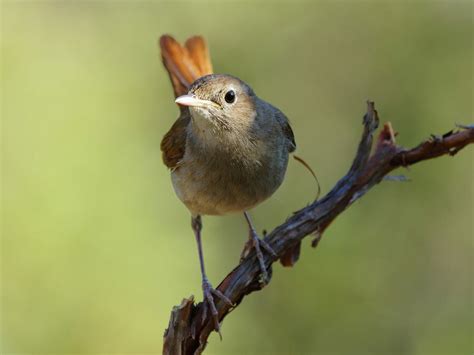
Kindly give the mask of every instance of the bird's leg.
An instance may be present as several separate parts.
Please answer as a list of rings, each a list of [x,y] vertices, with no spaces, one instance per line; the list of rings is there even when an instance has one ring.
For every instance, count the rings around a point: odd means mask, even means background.
[[[204,308],[203,313],[203,317],[202,321],[204,322],[207,316],[208,307],[209,307],[214,323],[214,327],[221,337],[220,326],[218,316],[218,312],[214,302],[214,295],[221,299],[226,303],[231,306],[233,305],[229,298],[220,291],[216,289],[214,289],[208,280],[205,271],[203,254],[202,250],[201,235],[202,223],[201,216],[197,215],[192,217],[192,221],[191,225],[194,232],[197,243],[199,256],[200,266],[202,278],[203,300]]]
[[[245,245],[243,250],[241,254],[241,260],[248,255],[252,248],[255,248],[256,253],[260,266],[264,282],[267,282],[268,278],[268,273],[265,265],[263,256],[262,252],[262,248],[264,249],[276,259],[277,255],[271,247],[262,239],[260,239],[255,229],[247,212],[243,212],[249,228],[249,238]]]

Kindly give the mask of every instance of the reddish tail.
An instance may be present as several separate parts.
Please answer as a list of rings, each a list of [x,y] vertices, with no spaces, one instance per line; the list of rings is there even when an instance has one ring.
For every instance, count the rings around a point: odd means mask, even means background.
[[[212,73],[212,66],[207,46],[204,39],[200,36],[194,36],[188,39],[183,46],[177,42],[174,38],[168,35],[163,35],[160,39],[161,56],[165,67],[169,74],[173,86],[174,92],[176,97],[187,93],[191,84],[200,77]]]

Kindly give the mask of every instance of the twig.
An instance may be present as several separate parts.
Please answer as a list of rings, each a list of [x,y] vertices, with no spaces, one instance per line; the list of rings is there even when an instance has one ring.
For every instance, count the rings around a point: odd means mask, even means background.
[[[316,247],[324,231],[335,218],[356,200],[360,198],[375,185],[382,181],[387,174],[399,167],[405,167],[426,160],[445,155],[454,155],[467,145],[474,142],[474,125],[458,126],[459,131],[451,131],[441,136],[434,136],[411,149],[406,149],[396,145],[394,132],[389,122],[385,123],[378,136],[372,155],[373,134],[377,128],[379,120],[373,102],[369,102],[367,112],[364,117],[364,131],[354,160],[348,173],[338,181],[329,193],[319,200],[300,210],[266,236],[265,241],[269,244],[279,257],[299,243],[305,237],[311,234],[315,235],[312,245]],[[192,296],[183,300],[180,306],[174,307],[164,338],[163,353],[172,355],[191,354],[201,354],[207,344],[207,340],[214,327],[210,317],[203,317],[203,303],[195,304]],[[261,289],[265,286],[259,278],[260,266],[253,250],[221,282],[217,288],[233,301],[236,306],[232,307],[216,299],[220,322],[234,308],[240,304],[244,296]],[[271,278],[271,266],[277,259],[265,253],[265,263]]]

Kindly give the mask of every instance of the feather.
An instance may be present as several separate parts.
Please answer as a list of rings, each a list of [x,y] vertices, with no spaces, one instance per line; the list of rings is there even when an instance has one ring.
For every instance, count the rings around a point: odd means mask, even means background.
[[[199,36],[193,36],[187,40],[184,47],[172,37],[168,35],[162,35],[159,42],[162,60],[166,70],[168,71],[173,88],[175,97],[186,94],[194,81],[200,77],[212,73],[212,66],[207,46],[203,38]],[[161,146],[164,164],[171,169],[176,169],[185,153],[186,143],[187,127],[190,121],[189,109],[180,106],[181,114],[171,128],[162,139]]]

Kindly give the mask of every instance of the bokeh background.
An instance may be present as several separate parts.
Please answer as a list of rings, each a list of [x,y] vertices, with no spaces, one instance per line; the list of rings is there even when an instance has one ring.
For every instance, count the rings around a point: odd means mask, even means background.
[[[195,33],[207,37],[216,71],[234,74],[249,83],[260,96],[275,104],[291,118],[300,154],[315,168],[325,192],[345,173],[351,163],[361,131],[361,121],[367,97],[375,100],[382,119],[391,121],[399,134],[398,143],[411,147],[434,133],[445,133],[457,123],[472,123],[473,10],[471,1],[420,2],[400,1],[285,2],[17,1],[2,1],[1,53],[2,77],[2,156],[1,353],[78,354],[159,353],[171,308],[191,293],[201,299],[197,250],[189,224],[191,216],[174,195],[167,170],[161,163],[159,142],[178,114],[169,80],[158,57],[157,38],[167,32],[182,40]],[[473,353],[473,152],[471,146],[454,158],[443,157],[399,172],[410,177],[410,183],[383,182],[336,220],[316,251],[305,242],[300,261],[293,270],[275,266],[272,283],[261,292],[253,294],[224,321],[222,342],[212,334],[207,354],[384,354],[456,355]],[[210,280],[216,285],[236,264],[247,234],[242,216],[204,218],[204,251]],[[312,178],[299,164],[291,161],[285,182],[274,197],[251,212],[258,229],[270,230],[312,199],[316,191]]]

